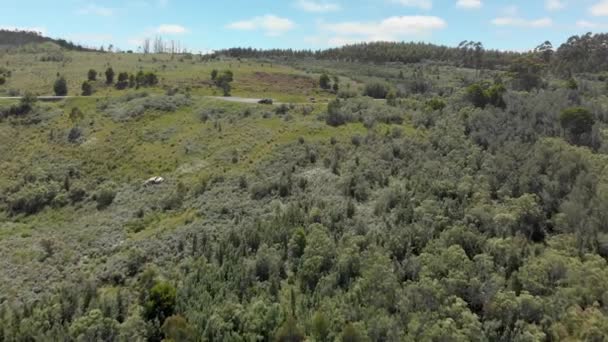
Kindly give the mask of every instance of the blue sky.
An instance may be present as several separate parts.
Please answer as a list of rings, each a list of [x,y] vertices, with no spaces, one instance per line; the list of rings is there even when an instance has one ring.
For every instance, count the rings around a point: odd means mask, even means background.
[[[454,46],[463,40],[482,41],[487,48],[519,51],[532,48],[546,40],[551,40],[557,47],[571,35],[608,30],[608,0],[335,0],[96,0],[91,1],[77,0],[50,1],[46,0],[0,0],[1,8],[0,27],[35,29],[53,37],[60,37],[93,46],[112,44],[122,49],[136,49],[144,38],[159,35],[167,39],[179,40],[182,45],[195,52],[238,46],[273,48],[319,49],[356,42],[381,40],[424,41]]]

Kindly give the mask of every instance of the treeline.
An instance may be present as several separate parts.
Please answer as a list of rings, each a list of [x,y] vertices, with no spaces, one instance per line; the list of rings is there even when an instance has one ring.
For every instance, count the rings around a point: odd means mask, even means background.
[[[562,44],[556,52],[553,62],[557,70],[564,72],[599,72],[608,70],[608,34],[605,33],[595,34],[588,33],[581,36],[573,36],[568,39],[566,43]]]
[[[575,72],[595,72],[608,70],[608,34],[596,34],[588,33],[582,36],[574,36],[570,38],[556,50],[550,42],[545,42],[527,53],[523,53],[508,51],[486,50],[481,42],[463,41],[457,48],[425,43],[405,42],[380,42],[353,44],[342,47],[316,51],[310,50],[277,49],[263,50],[251,48],[234,48],[218,51],[214,56],[227,56],[237,58],[273,58],[290,59],[309,58],[350,62],[387,63],[417,63],[429,60],[446,63],[456,66],[489,69],[508,69],[515,63],[523,57],[531,57],[545,64],[545,68],[564,74]]]
[[[23,30],[10,30],[0,29],[0,47],[11,47],[20,46],[33,43],[44,43],[49,42],[54,43],[65,49],[80,51],[93,51],[95,50],[63,39],[54,39],[44,36],[39,32]]]
[[[219,51],[215,54],[238,58],[283,58],[287,59],[310,58],[351,62],[392,63],[417,63],[427,60],[439,61],[469,67],[476,67],[481,59],[484,68],[495,68],[501,65],[508,65],[522,54],[511,52],[502,52],[494,50],[484,50],[482,44],[465,41],[457,48],[424,43],[375,42],[349,45],[342,47],[316,51],[310,50],[277,49],[265,50],[260,50],[252,48],[233,48]]]

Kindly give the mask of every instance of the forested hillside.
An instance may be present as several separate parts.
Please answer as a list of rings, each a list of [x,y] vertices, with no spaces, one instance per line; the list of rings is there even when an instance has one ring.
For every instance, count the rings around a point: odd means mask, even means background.
[[[469,41],[465,40],[456,47],[441,46],[427,43],[416,43],[378,42],[349,45],[343,47],[317,51],[307,50],[283,50],[279,49],[267,50],[260,50],[249,48],[234,48],[216,52],[217,56],[228,56],[238,58],[268,58],[293,59],[310,58],[346,62],[381,63],[419,63],[424,61],[441,62],[457,66],[472,68],[497,69],[507,69],[517,64],[523,57],[536,59],[540,63],[544,63],[558,73],[581,72],[594,72],[605,71],[608,66],[608,34],[596,34],[588,33],[581,36],[573,36],[556,49],[547,41],[526,53],[492,50],[486,50],[481,42]]]
[[[229,50],[213,56],[124,54],[63,51],[62,61],[46,60],[45,54],[0,54],[1,93],[25,94],[21,100],[0,100],[0,341],[604,341],[608,335],[608,80],[603,35],[574,37],[555,51],[546,43],[531,54],[488,52],[473,44],[453,49],[420,44],[367,44],[320,52]],[[54,102],[42,102],[35,98],[55,91],[77,96]]]
[[[0,49],[13,48],[29,44],[37,44],[49,42],[54,43],[65,49],[81,51],[89,51],[93,50],[67,41],[63,39],[54,39],[43,36],[40,32],[37,32],[25,30],[12,30],[0,29]]]

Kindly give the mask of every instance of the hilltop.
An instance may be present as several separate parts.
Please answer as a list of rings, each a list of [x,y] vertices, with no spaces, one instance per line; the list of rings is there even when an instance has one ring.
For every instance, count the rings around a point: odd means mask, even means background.
[[[10,30],[0,29],[0,49],[7,49],[25,46],[32,44],[38,44],[51,43],[68,50],[83,51],[94,51],[94,49],[84,47],[62,39],[55,39],[43,36],[42,33],[33,31],[21,30]]]

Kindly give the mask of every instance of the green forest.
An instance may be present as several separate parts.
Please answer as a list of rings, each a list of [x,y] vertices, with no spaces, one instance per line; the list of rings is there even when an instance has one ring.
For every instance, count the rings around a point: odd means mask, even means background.
[[[528,53],[486,51],[481,43],[466,41],[454,48],[419,43],[370,43],[320,51],[229,49],[211,54],[140,54],[87,50],[4,32],[0,39],[0,85],[0,123],[0,341],[597,341],[608,341],[608,34],[574,36],[556,49],[547,41]],[[42,98],[49,93],[68,97],[51,101]]]

